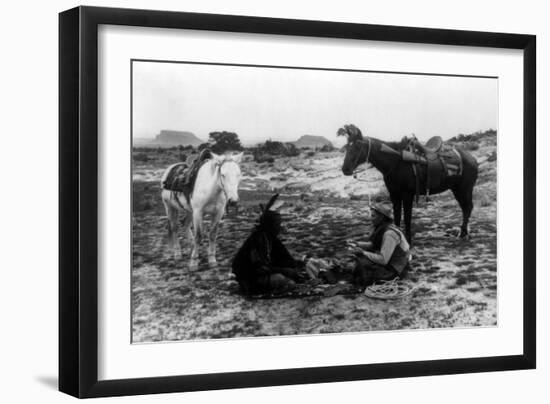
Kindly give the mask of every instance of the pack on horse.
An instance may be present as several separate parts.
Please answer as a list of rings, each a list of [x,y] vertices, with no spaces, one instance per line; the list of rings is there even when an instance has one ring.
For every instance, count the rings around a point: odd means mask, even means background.
[[[219,224],[226,210],[227,203],[237,204],[239,198],[238,190],[241,174],[239,166],[243,153],[231,155],[218,155],[207,150],[203,150],[190,168],[186,163],[176,163],[167,168],[161,180],[161,195],[168,219],[168,237],[169,247],[173,249],[175,258],[181,258],[181,248],[177,234],[179,213],[185,213],[183,224],[184,232],[193,243],[189,266],[194,267],[198,266],[199,248],[203,230],[203,218],[207,213],[211,218],[209,235],[208,260],[209,264],[216,264],[216,239]]]
[[[438,194],[447,190],[451,190],[460,206],[463,214],[460,237],[464,239],[468,234],[468,222],[473,208],[472,195],[478,172],[478,165],[476,160],[471,154],[459,147],[443,150],[440,139],[434,139],[426,145],[420,144],[417,140],[409,141],[405,138],[400,142],[386,142],[370,137],[364,137],[359,129],[351,124],[339,129],[337,135],[347,136],[347,149],[342,169],[343,174],[349,176],[355,173],[359,165],[366,163],[372,165],[381,172],[393,205],[395,225],[400,226],[402,208],[404,213],[406,239],[411,242],[411,223],[413,202],[415,195],[424,194]]]

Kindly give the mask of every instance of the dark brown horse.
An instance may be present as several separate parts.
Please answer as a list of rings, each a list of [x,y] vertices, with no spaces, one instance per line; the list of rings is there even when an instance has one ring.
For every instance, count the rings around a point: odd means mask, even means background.
[[[400,153],[407,145],[406,141],[396,142],[386,142],[370,137],[364,137],[359,129],[353,125],[346,125],[340,129],[337,134],[347,136],[347,150],[342,169],[344,176],[353,175],[358,166],[365,163],[371,164],[383,174],[384,181],[389,193],[393,206],[395,223],[399,226],[401,221],[401,212],[403,207],[405,224],[405,234],[410,243],[411,239],[411,222],[413,201],[417,191],[415,174],[411,163],[403,161]],[[478,172],[478,165],[476,160],[469,152],[457,147],[458,152],[462,159],[462,174],[457,177],[450,177],[445,179],[439,188],[429,190],[431,194],[437,194],[447,190],[451,190],[459,204],[463,214],[463,219],[460,234],[461,239],[468,236],[468,222],[473,208],[472,195]],[[425,182],[421,181],[420,192],[426,192]]]

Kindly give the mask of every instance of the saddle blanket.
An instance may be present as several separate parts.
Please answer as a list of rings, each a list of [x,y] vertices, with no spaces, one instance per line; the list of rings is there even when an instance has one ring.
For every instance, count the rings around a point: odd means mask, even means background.
[[[164,189],[180,192],[184,192],[187,187],[187,174],[189,170],[190,166],[186,163],[181,163],[176,165],[171,169],[162,185]]]
[[[422,155],[418,153],[407,150],[402,151],[402,158],[404,161],[425,166],[435,166],[440,168],[442,167],[445,171],[446,176],[452,177],[453,176],[460,176],[462,173],[462,159],[456,148],[450,148],[442,151],[429,156]]]
[[[210,160],[212,156],[209,150],[205,150],[190,164],[184,162],[174,165],[167,175],[162,185],[163,188],[169,190],[177,192],[183,192],[187,201],[189,201],[193,190],[197,175],[199,170],[205,162]]]
[[[451,149],[437,153],[437,159],[435,159],[434,160],[435,164],[442,168],[446,176],[449,177],[459,176],[462,175],[462,159],[456,148],[449,148]],[[429,167],[432,162],[428,159],[428,167]],[[437,160],[442,164],[440,166],[437,161]]]
[[[460,177],[462,173],[463,164],[461,156],[455,147],[443,144],[439,151],[422,153],[415,149],[402,151],[402,159],[407,162],[411,163],[416,179],[416,194],[419,195],[433,191],[438,192],[444,185],[447,178]]]

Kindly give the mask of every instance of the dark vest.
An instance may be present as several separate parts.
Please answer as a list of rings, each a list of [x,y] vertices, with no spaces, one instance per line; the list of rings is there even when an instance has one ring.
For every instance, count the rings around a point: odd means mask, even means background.
[[[372,241],[375,251],[380,251],[384,235],[388,231],[392,231],[396,233],[400,238],[400,242],[404,238],[404,234],[402,232],[398,227],[391,223],[383,223],[377,228],[373,234],[370,239]],[[400,274],[407,265],[409,261],[409,251],[404,251],[401,247],[399,243],[395,248],[393,253],[387,266],[391,266],[396,272]]]

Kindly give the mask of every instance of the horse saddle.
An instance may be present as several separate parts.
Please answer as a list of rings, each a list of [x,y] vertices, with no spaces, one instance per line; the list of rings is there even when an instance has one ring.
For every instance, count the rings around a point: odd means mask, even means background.
[[[408,139],[408,146],[406,150],[414,154],[418,157],[421,157],[421,161],[424,158],[428,160],[433,160],[437,158],[440,151],[442,151],[443,146],[443,139],[439,136],[435,136],[431,138],[423,145],[417,138],[413,136],[412,138]]]
[[[462,159],[460,155],[454,147],[444,144],[441,136],[434,136],[424,144],[420,143],[414,136],[409,142],[407,149],[402,151],[402,156],[403,160],[412,163],[417,181],[417,195],[425,192],[427,196],[432,191],[436,191],[443,187],[445,180],[449,177],[460,176],[462,173]]]
[[[186,199],[189,202],[194,186],[198,172],[204,163],[212,158],[212,152],[208,149],[204,149],[194,161],[190,164],[184,162],[174,165],[168,174],[165,180],[162,184],[163,188],[169,190],[179,192],[183,192]]]
[[[421,145],[419,141],[418,143],[419,147],[421,147],[425,154],[437,153],[441,149],[443,145],[443,141],[441,137],[439,136],[434,136],[427,141],[425,145]]]

